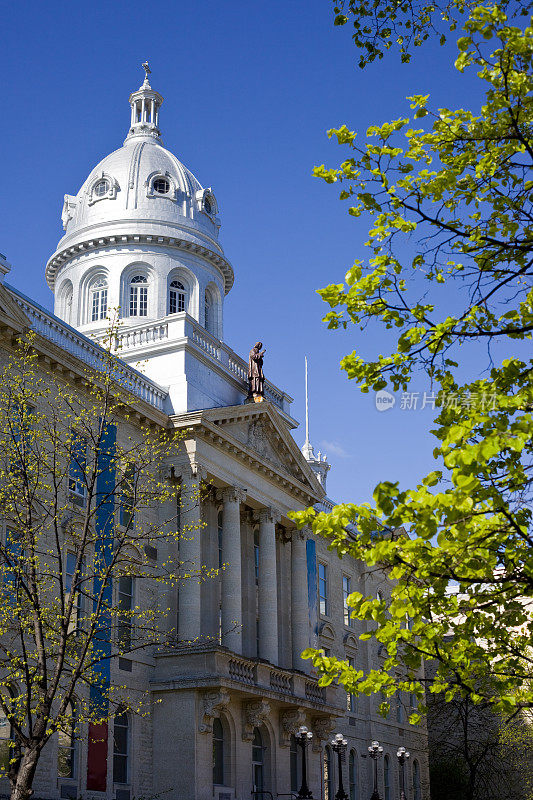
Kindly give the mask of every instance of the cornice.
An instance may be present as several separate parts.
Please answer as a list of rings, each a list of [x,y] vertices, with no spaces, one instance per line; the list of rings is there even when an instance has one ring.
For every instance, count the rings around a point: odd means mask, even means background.
[[[172,236],[130,233],[124,234],[114,234],[96,235],[71,245],[67,245],[57,250],[47,263],[45,274],[48,285],[53,290],[57,273],[60,268],[72,258],[84,253],[97,250],[111,246],[121,246],[131,244],[149,244],[153,246],[163,246],[198,255],[205,259],[220,270],[224,280],[226,295],[231,289],[234,282],[234,276],[233,269],[229,261],[222,255],[204,246],[186,239]]]
[[[190,429],[193,435],[206,441],[215,447],[224,450],[233,457],[241,461],[248,469],[252,469],[272,482],[277,484],[290,494],[296,497],[306,505],[311,505],[316,503],[320,497],[319,493],[313,490],[312,484],[307,485],[287,471],[264,459],[254,450],[238,440],[222,427],[214,424],[211,420],[207,419],[205,410],[179,415],[170,416],[171,424],[178,428]],[[266,410],[262,409],[245,415],[247,417],[264,414]],[[237,411],[240,407],[231,407]]]

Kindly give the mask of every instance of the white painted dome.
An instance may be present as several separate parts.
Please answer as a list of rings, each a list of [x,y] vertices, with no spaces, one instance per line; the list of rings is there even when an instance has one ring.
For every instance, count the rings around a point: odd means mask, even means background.
[[[233,272],[218,241],[219,222],[217,201],[211,188],[204,189],[192,173],[170,152],[162,146],[159,128],[159,112],[163,98],[150,87],[147,74],[143,85],[130,96],[131,126],[123,146],[105,157],[90,173],[76,195],[65,195],[62,219],[65,233],[46,267],[46,277],[50,288],[54,289],[57,275],[71,258],[96,247],[123,242],[146,242],[195,252],[207,259],[222,272],[225,294],[233,285]]]

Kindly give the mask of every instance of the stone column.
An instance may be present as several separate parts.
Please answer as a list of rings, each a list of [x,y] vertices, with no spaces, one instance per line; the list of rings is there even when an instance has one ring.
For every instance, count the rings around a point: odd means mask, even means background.
[[[307,539],[307,530],[293,530],[291,549],[291,619],[292,641],[292,652],[293,668],[310,673],[310,662],[301,659],[301,653],[310,645],[309,630],[309,616],[306,543]]]
[[[276,537],[275,526],[281,515],[272,508],[261,509],[258,515],[259,523],[259,554],[258,587],[259,627],[259,657],[267,660],[274,664],[278,664],[279,658],[277,584]]]
[[[222,573],[222,644],[238,654],[242,654],[242,594],[241,553],[240,503],[244,501],[246,495],[244,491],[235,487],[229,487],[220,493],[223,503],[222,559],[225,567]]]
[[[192,641],[201,634],[201,585],[198,573],[201,567],[201,536],[200,501],[199,497],[201,476],[199,469],[194,471],[187,471],[182,474],[181,487],[181,500],[179,554],[182,572],[191,576],[179,582],[179,605],[178,636],[181,641]]]

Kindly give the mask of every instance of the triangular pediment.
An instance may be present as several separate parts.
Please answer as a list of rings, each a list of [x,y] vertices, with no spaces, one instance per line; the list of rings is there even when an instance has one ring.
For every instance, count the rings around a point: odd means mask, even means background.
[[[266,401],[260,404],[245,404],[239,406],[211,409],[202,412],[202,418],[234,443],[238,443],[244,452],[254,454],[258,461],[268,464],[277,471],[283,473],[307,487],[309,493],[319,499],[323,497],[325,493],[306,461],[283,420],[271,403]]]
[[[12,324],[15,329],[22,330],[30,325],[29,320],[7,287],[0,283],[0,318],[2,322]]]

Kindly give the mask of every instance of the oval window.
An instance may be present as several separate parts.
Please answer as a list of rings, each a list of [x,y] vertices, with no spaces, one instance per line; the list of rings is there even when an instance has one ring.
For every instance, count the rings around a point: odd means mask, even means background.
[[[211,214],[212,212],[212,205],[210,199],[206,195],[204,202],[204,206],[206,213]]]
[[[110,186],[108,179],[103,179],[98,181],[94,187],[93,192],[96,197],[103,197],[108,194]]]
[[[154,192],[160,194],[164,195],[169,193],[170,189],[170,185],[169,181],[165,178],[156,178],[153,183],[153,188]]]

